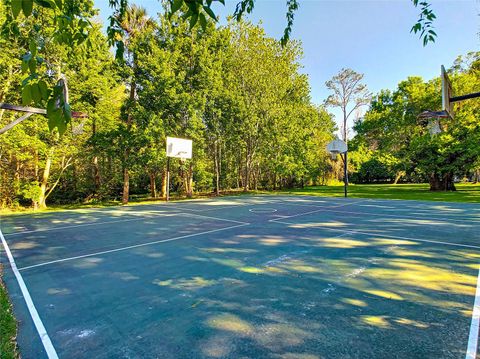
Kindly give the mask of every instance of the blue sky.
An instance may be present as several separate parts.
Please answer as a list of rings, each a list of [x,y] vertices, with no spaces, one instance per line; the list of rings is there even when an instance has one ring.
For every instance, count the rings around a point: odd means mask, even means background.
[[[324,83],[344,67],[349,67],[365,75],[364,80],[370,90],[375,93],[382,89],[394,89],[399,82],[408,76],[417,75],[427,80],[440,75],[440,65],[450,67],[457,56],[472,51],[480,50],[480,16],[480,0],[430,0],[437,19],[434,24],[438,37],[435,43],[423,47],[422,41],[415,35],[410,33],[410,29],[417,19],[419,10],[413,7],[410,0],[299,0],[300,7],[296,14],[292,37],[302,42],[305,56],[301,61],[304,67],[302,71],[309,75],[313,102],[320,104],[330,95]],[[285,23],[285,0],[257,0],[255,10],[248,18],[255,23],[261,22],[268,35],[278,39],[282,36]],[[224,8],[220,3],[215,6],[216,13],[223,19],[228,15],[233,13],[237,1],[227,0]],[[162,10],[158,0],[133,1],[145,7],[152,16]],[[104,23],[110,13],[106,0],[96,0],[96,4],[100,9]]]

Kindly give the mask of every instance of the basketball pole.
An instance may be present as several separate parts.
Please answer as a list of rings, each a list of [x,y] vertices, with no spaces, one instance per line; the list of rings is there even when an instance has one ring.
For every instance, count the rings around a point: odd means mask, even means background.
[[[167,157],[167,178],[166,195],[166,202],[170,201],[169,200],[169,194],[170,176],[170,157]]]
[[[347,167],[348,155],[348,151],[346,151],[345,153],[344,151],[344,156],[342,157],[344,164],[344,197],[347,198],[347,197],[348,189],[347,191],[348,183],[348,174]]]

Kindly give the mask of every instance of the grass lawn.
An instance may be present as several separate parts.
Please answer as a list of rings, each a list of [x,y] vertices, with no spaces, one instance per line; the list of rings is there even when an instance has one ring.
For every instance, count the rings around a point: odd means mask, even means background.
[[[8,359],[19,358],[16,346],[16,333],[17,327],[15,319],[13,316],[12,311],[11,305],[2,279],[2,273],[3,269],[0,265],[0,359]]]
[[[348,188],[348,196],[354,198],[396,199],[405,200],[440,201],[463,202],[480,203],[480,184],[456,184],[457,191],[451,192],[430,192],[428,184],[399,184],[395,185],[387,184],[361,185],[350,184]],[[324,196],[344,196],[344,191],[343,186],[312,186],[301,189],[295,189],[288,191],[281,191],[284,193]]]
[[[429,192],[429,184],[400,184],[394,185],[388,184],[360,185],[350,184],[348,190],[348,196],[354,198],[366,198],[391,199],[433,201],[461,202],[480,203],[480,184],[456,184],[457,191],[451,192]],[[221,193],[225,196],[260,194],[292,194],[322,196],[333,197],[342,197],[345,193],[342,185],[339,186],[312,186],[301,189],[298,188],[289,190],[271,191],[262,190],[245,192],[241,190],[233,190]],[[121,205],[121,201],[112,201],[85,203],[77,203],[65,205],[49,205],[45,212],[60,211],[70,209],[76,209],[97,208]],[[165,202],[161,199],[154,199],[144,195],[131,197],[129,205],[151,204],[157,202]],[[9,209],[0,209],[0,215],[22,214],[33,212],[33,208],[18,208],[13,210]],[[213,193],[198,193],[193,196],[193,199],[214,197]],[[179,200],[185,200],[185,197],[179,197],[172,195],[172,201]]]

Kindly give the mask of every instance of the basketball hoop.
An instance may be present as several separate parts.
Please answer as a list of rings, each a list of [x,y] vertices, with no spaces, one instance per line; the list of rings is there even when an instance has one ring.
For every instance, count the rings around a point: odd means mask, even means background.
[[[24,106],[14,105],[0,102],[0,109],[23,113],[23,115],[0,129],[0,134],[2,134],[30,117],[35,114],[47,115],[47,110],[39,108]],[[67,81],[65,76],[62,74],[56,84],[56,87],[60,87],[62,92],[63,97],[63,101],[68,104],[69,102],[69,95]],[[71,116],[73,118],[88,118],[87,114],[80,112],[72,111]],[[83,132],[83,121],[81,127],[75,130],[76,134]],[[58,109],[61,105],[59,97],[55,102],[56,109],[57,107]]]
[[[336,160],[337,156],[338,156],[339,152],[335,151],[331,151],[330,154],[330,156],[332,160]]]
[[[450,116],[448,112],[444,110],[445,111],[425,111],[418,115],[417,118],[421,120],[427,120],[427,122],[426,126],[431,136],[437,135],[442,132],[442,129],[440,125],[440,119],[443,119],[451,117]]]
[[[326,148],[327,152],[331,155],[332,160],[335,160],[338,154],[345,153],[348,149],[347,144],[343,141],[337,138],[329,143],[328,144]]]
[[[348,148],[347,143],[337,138],[326,145],[326,151],[331,155],[332,160],[335,160],[338,154],[343,154],[344,176],[344,196],[347,197],[348,175],[347,165],[348,161],[347,155],[348,153]]]

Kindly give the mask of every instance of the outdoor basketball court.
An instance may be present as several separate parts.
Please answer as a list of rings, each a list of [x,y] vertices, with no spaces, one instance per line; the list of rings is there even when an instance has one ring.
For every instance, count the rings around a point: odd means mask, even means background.
[[[477,348],[480,290],[476,296],[480,257],[480,205],[451,203],[286,196],[238,196],[214,199],[15,216],[2,218],[1,229],[18,269],[13,270],[3,248],[1,255],[6,283],[19,321],[19,344],[23,358],[59,357],[64,358],[463,358],[475,358]]]

